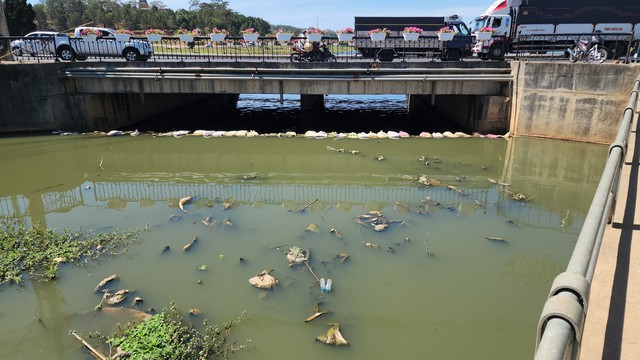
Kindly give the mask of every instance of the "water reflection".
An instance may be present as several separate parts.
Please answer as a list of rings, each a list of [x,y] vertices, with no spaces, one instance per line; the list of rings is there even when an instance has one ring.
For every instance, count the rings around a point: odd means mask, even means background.
[[[174,299],[182,310],[196,306],[213,322],[228,320],[247,310],[247,317],[235,336],[253,339],[251,347],[234,358],[289,358],[293,352],[312,359],[340,356],[371,358],[424,356],[426,349],[432,357],[507,359],[532,357],[536,322],[551,280],[566,264],[583,221],[606,156],[606,147],[536,139],[348,140],[322,140],[263,138],[248,139],[154,138],[150,136],[113,138],[76,137],[0,138],[0,167],[13,170],[0,187],[0,214],[19,213],[52,227],[106,231],[115,228],[141,228],[148,223],[150,229],[128,255],[94,264],[87,269],[65,267],[57,280],[32,294],[5,287],[0,290],[3,300],[0,351],[12,349],[12,344],[32,340],[35,346],[19,349],[20,358],[39,358],[51,336],[40,331],[25,333],[22,328],[38,326],[10,321],[17,316],[36,320],[45,308],[55,305],[56,311],[46,311],[58,334],[73,328],[88,332],[92,326],[74,314],[91,310],[100,300],[92,289],[101,278],[116,272],[121,277],[117,287],[136,289],[136,295],[145,299],[144,307],[165,308]],[[333,279],[333,292],[324,295],[305,268],[288,268],[282,250],[292,246],[311,249],[314,272]],[[339,322],[352,347],[338,350],[313,343],[315,337],[327,331],[326,322]],[[354,217],[375,209],[390,219],[403,221],[380,234],[354,223]],[[248,285],[247,279],[266,268],[282,281],[276,289],[264,294]],[[85,353],[71,340],[60,340],[62,346],[48,358],[83,359]],[[418,187],[406,178],[426,174],[463,191],[463,195],[443,187]],[[497,190],[488,178],[511,184],[512,189],[534,198],[528,202],[516,202]],[[303,321],[317,302],[333,313],[306,325]],[[197,199],[181,212],[177,200],[190,195]],[[327,146],[359,150],[358,156],[327,150]],[[187,253],[181,250],[195,235],[201,241]],[[336,252],[348,252],[351,256],[344,264],[336,260]],[[430,216],[415,212],[428,199]],[[210,228],[200,222],[210,216],[219,222]],[[311,223],[318,225],[319,234],[304,231]],[[234,229],[221,225],[226,217],[234,221]],[[328,231],[337,228],[344,238],[339,240]],[[233,199],[234,207],[224,211],[222,204]],[[376,250],[363,245],[365,241],[379,245]],[[305,212],[292,211],[312,202]],[[501,237],[503,242],[489,241],[486,237]],[[418,161],[421,156],[440,161]],[[172,249],[163,255],[165,245]]]

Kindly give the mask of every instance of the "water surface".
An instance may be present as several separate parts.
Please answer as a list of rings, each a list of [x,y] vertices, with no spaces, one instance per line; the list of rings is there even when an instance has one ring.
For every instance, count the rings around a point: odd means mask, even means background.
[[[142,309],[167,307],[172,300],[184,314],[190,307],[202,310],[201,318],[219,323],[247,313],[232,335],[235,340],[252,339],[249,347],[231,356],[236,359],[345,358],[523,359],[533,357],[537,321],[552,279],[566,266],[601,173],[606,154],[605,146],[535,139],[482,139],[320,140],[296,138],[241,138],[103,137],[82,135],[0,138],[0,168],[5,169],[0,190],[0,214],[18,213],[50,227],[102,231],[149,226],[125,257],[108,258],[84,268],[65,266],[54,282],[0,287],[0,351],[6,359],[86,359],[91,358],[68,332],[113,331],[116,319],[89,312],[101,299],[92,289],[103,278],[116,272],[121,278],[111,289],[130,288],[144,299]],[[312,275],[303,267],[289,268],[283,253],[290,245],[311,249],[311,264],[318,276],[333,279],[333,292],[322,294]],[[355,216],[378,210],[388,219],[402,221],[379,233],[354,223]],[[351,347],[335,348],[313,341],[333,323],[339,323]],[[265,268],[281,282],[273,291],[251,288],[248,279]],[[442,187],[421,187],[406,178],[424,174],[458,188],[462,193]],[[525,193],[531,200],[519,203],[497,189],[488,179],[510,184],[511,191]],[[332,313],[304,324],[316,303]],[[417,214],[415,209],[428,199],[440,205],[428,205],[429,215]],[[197,200],[180,211],[178,199],[191,195]],[[343,251],[351,255],[345,263],[338,262],[334,254]],[[197,235],[199,241],[189,252],[181,248]],[[210,228],[200,222],[210,215],[219,222]],[[330,150],[326,147],[360,151],[355,155]],[[320,233],[304,231],[310,223],[318,226]],[[344,237],[339,240],[328,231],[337,228]],[[233,200],[235,206],[225,211],[222,204]],[[221,224],[226,217],[236,225],[232,228]],[[365,242],[378,244],[377,250],[366,247]],[[172,247],[168,254],[160,254],[165,245]],[[179,221],[169,221],[172,215],[182,216]],[[505,241],[490,241],[486,237],[499,237]],[[317,199],[303,212],[296,211]]]

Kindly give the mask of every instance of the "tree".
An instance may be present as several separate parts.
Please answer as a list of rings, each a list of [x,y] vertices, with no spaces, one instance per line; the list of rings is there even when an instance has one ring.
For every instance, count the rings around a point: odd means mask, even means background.
[[[25,34],[35,30],[36,28],[34,21],[36,15],[31,4],[28,4],[26,0],[6,0],[4,6],[4,11],[7,23],[8,29],[11,34],[18,35]]]
[[[36,29],[41,30],[48,30],[49,28],[48,20],[44,4],[37,4],[32,7],[35,13],[35,15]]]

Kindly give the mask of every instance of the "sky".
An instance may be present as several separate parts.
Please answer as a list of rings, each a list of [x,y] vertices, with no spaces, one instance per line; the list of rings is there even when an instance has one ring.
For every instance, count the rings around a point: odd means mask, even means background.
[[[467,24],[482,13],[492,4],[494,0],[453,0],[449,1],[419,0],[404,0],[400,3],[390,0],[319,0],[315,1],[303,0],[294,1],[290,0],[229,0],[229,8],[244,15],[259,17],[274,25],[290,25],[302,28],[314,27],[335,30],[353,26],[355,16],[447,16],[454,14],[461,16],[463,20]],[[189,9],[189,0],[162,0],[170,9]]]

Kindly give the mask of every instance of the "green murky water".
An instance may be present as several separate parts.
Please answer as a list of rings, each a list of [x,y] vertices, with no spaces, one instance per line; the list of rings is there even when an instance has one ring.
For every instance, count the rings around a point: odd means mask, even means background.
[[[161,309],[174,300],[181,311],[197,307],[212,323],[230,320],[246,310],[246,318],[232,335],[236,340],[251,339],[249,347],[231,356],[236,359],[328,359],[344,358],[523,359],[533,356],[536,324],[553,276],[565,268],[600,176],[607,149],[603,146],[526,138],[490,140],[486,139],[321,140],[272,138],[154,138],[150,136],[109,138],[44,136],[0,139],[0,214],[19,213],[54,228],[107,230],[150,227],[126,256],[107,259],[83,269],[66,265],[54,282],[0,287],[0,352],[5,359],[88,359],[92,358],[68,332],[73,329],[85,335],[92,331],[111,332],[120,319],[89,313],[101,298],[92,288],[103,278],[116,272],[121,278],[111,289],[129,288],[144,299],[143,308]],[[333,279],[333,291],[323,295],[311,274],[303,267],[289,268],[282,251],[292,245],[311,249],[313,270],[320,276]],[[354,222],[357,215],[379,210],[387,219],[404,221],[379,234]],[[335,348],[313,341],[327,330],[330,322],[338,322],[351,347]],[[277,288],[269,292],[250,287],[248,279],[265,268],[281,281]],[[425,174],[461,189],[465,195],[441,187],[419,188],[402,176]],[[533,198],[528,202],[516,202],[496,190],[487,178],[511,184],[511,189]],[[304,324],[316,303],[332,313]],[[441,204],[429,206],[430,215],[417,214],[414,209],[428,197]],[[193,195],[197,200],[180,211],[177,200]],[[326,146],[360,151],[357,155],[326,150]],[[210,229],[200,222],[210,215],[219,222]],[[186,253],[181,249],[196,235],[200,241]],[[334,256],[339,251],[349,252],[350,258],[342,264]],[[304,232],[311,223],[319,225],[320,233]],[[338,240],[328,230],[337,228],[344,237]],[[224,211],[222,203],[233,199],[234,207]],[[234,229],[221,224],[226,217],[234,223]],[[363,241],[380,245],[376,250],[364,246]],[[305,212],[293,212],[316,199]],[[502,237],[504,242],[489,241],[486,237]],[[422,156],[429,157],[429,166],[418,160]],[[168,253],[160,254],[165,245],[172,247]],[[178,221],[169,221],[171,215],[181,215]]]

